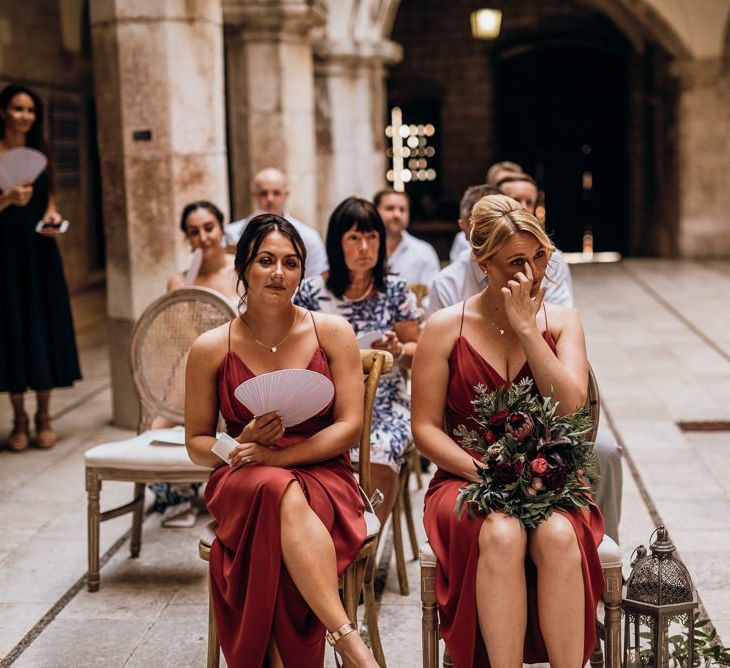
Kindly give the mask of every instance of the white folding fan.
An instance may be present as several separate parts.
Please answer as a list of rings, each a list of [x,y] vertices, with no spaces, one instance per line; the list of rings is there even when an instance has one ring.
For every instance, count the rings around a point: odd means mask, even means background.
[[[254,377],[239,385],[234,392],[235,397],[256,417],[277,409],[282,416],[283,426],[287,428],[301,423],[318,413],[330,403],[334,396],[334,385],[328,378],[320,373],[306,369],[287,369],[262,374]]]
[[[5,192],[21,185],[32,184],[38,176],[45,168],[47,164],[47,159],[45,155],[37,150],[25,147],[19,147],[7,151],[0,160],[0,189]]]
[[[377,330],[361,332],[357,337],[358,344],[360,349],[368,349],[372,348],[373,343],[382,339],[384,335],[383,331]]]
[[[193,285],[201,268],[204,254],[202,248],[196,248],[191,254],[190,263],[184,278],[184,285],[189,287]]]

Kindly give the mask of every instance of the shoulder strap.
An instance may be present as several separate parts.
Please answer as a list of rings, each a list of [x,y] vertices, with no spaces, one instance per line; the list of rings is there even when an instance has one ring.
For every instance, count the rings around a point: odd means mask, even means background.
[[[549,333],[549,327],[547,317],[546,305],[544,301],[542,305],[543,306],[543,310],[545,319],[545,328]]]
[[[230,354],[231,348],[231,330],[233,321],[232,319],[229,323],[228,340],[228,351]]]
[[[465,312],[466,298],[462,303],[462,310],[460,326],[459,333],[460,338],[462,335],[464,319]]]
[[[321,349],[321,344],[313,313],[312,311],[309,311],[311,318],[315,334],[317,339],[318,345]]]

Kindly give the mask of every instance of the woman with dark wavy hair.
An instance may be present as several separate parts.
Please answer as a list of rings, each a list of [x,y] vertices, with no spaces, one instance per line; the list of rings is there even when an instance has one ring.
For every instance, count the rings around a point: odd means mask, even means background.
[[[28,388],[37,394],[37,412],[35,418],[36,444],[43,448],[53,447],[57,439],[51,425],[49,409],[51,389],[59,387],[68,387],[81,378],[68,293],[60,254],[55,238],[62,218],[56,208],[50,158],[42,133],[43,107],[40,98],[25,86],[10,84],[0,91],[0,160],[10,150],[22,147],[36,148],[49,158],[48,166],[32,184],[24,184],[0,194],[0,335],[0,392],[9,392],[13,409],[13,428],[7,443],[11,450],[24,450],[30,443],[29,419],[23,401]],[[35,230],[40,220],[47,223],[39,234]]]
[[[247,310],[232,321],[200,336],[192,347],[187,363],[185,420],[186,442],[191,459],[200,465],[216,467],[204,492],[207,506],[218,523],[210,557],[211,592],[221,647],[229,666],[322,668],[324,660],[325,629],[335,649],[351,667],[371,668],[377,664],[345,612],[338,593],[338,579],[355,557],[366,535],[363,504],[347,453],[362,430],[363,383],[360,358],[353,330],[341,317],[310,313],[291,302],[305,271],[306,249],[294,226],[279,216],[266,214],[251,219],[238,243],[235,264]],[[255,417],[233,395],[239,384],[269,371],[304,368],[329,378],[336,388],[333,401],[316,415],[284,430],[281,416],[274,411]],[[213,452],[219,411],[225,419],[227,433],[238,441],[225,466]]]
[[[384,494],[384,502],[375,510],[383,525],[396,499],[398,474],[403,461],[404,450],[411,438],[410,423],[410,400],[400,367],[410,367],[419,333],[418,312],[415,297],[403,280],[387,274],[385,228],[375,206],[367,200],[350,197],[338,205],[330,217],[326,240],[326,246],[330,270],[326,281],[320,276],[305,278],[294,302],[312,310],[344,316],[358,335],[377,339],[361,344],[391,352],[397,363],[393,371],[383,377],[378,387],[374,408],[371,442],[371,467],[372,485]],[[359,452],[355,448],[351,453],[353,460],[359,460]]]

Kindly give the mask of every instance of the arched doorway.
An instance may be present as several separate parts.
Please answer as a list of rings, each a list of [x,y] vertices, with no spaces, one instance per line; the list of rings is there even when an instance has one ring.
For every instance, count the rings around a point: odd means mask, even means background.
[[[409,104],[412,116],[419,114],[417,82],[439,112],[439,179],[432,185],[439,198],[440,221],[415,222],[417,230],[443,248],[439,236],[454,232],[445,222],[456,218],[459,198],[467,186],[482,182],[488,166],[498,160],[514,160],[536,176],[546,192],[549,223],[561,248],[580,251],[585,231],[593,232],[595,250],[616,250],[629,255],[673,255],[676,251],[678,222],[677,185],[677,85],[670,67],[674,55],[665,47],[668,37],[653,39],[649,30],[620,2],[609,10],[598,1],[524,0],[520,3],[492,0],[487,4],[503,12],[502,33],[493,43],[474,39],[470,33],[469,14],[485,4],[476,0],[452,0],[447,11],[438,0],[401,0],[391,38],[403,46],[404,60],[393,69],[388,84],[389,104]],[[438,100],[433,99],[433,90],[441,92]]]

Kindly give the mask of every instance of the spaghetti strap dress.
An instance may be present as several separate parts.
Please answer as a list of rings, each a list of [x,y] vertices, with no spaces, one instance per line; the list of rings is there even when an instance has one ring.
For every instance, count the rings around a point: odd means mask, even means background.
[[[324,628],[301,596],[282,561],[279,505],[288,484],[298,481],[308,501],[331,535],[335,547],[338,577],[353,560],[366,537],[363,503],[347,451],[329,460],[288,468],[269,466],[242,467],[236,470],[224,465],[212,474],[205,491],[206,505],[218,524],[210,555],[211,594],[221,648],[230,668],[254,668],[268,665],[267,654],[271,636],[275,637],[284,665],[306,668],[321,668],[324,661]],[[229,334],[229,349],[218,370],[217,378],[220,407],[229,435],[236,437],[254,416],[234,397],[234,388],[255,375],[230,347]],[[298,425],[288,428],[285,435],[270,447],[285,448],[306,440],[333,423],[332,403],[318,414]],[[331,378],[327,359],[320,344],[306,368]]]
[[[452,658],[457,668],[488,667],[490,663],[478,624],[476,601],[477,560],[479,555],[478,538],[484,517],[470,518],[467,513],[457,516],[455,510],[458,493],[467,481],[438,468],[425,495],[424,524],[427,536],[438,561],[435,588],[439,609],[440,631]],[[449,358],[449,378],[444,419],[446,432],[451,435],[460,424],[469,425],[473,409],[474,387],[481,383],[490,391],[509,384],[469,343],[460,330]],[[605,585],[597,548],[604,534],[604,523],[598,507],[592,503],[582,510],[555,511],[567,518],[574,530],[581,555],[585,603],[584,652],[582,665],[587,664],[595,644],[595,611]],[[548,662],[546,647],[539,626],[537,602],[537,569],[528,555],[525,560],[528,603],[528,616],[523,657],[525,663]],[[531,376],[530,364],[526,363],[512,382]],[[554,353],[556,348],[551,332],[547,328],[542,335]],[[471,452],[477,458],[481,457],[477,452]]]

